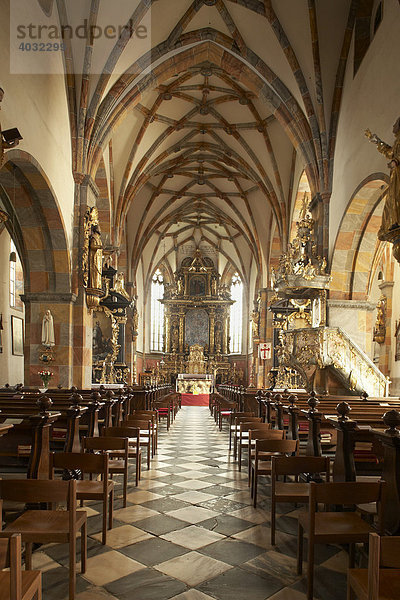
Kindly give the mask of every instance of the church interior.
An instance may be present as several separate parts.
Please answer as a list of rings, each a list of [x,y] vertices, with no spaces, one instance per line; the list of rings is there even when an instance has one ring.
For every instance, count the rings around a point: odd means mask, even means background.
[[[0,516],[0,599],[138,600],[312,600],[393,600],[400,597],[400,219],[400,0],[79,0],[0,0]],[[34,510],[50,502],[67,504],[67,511]]]

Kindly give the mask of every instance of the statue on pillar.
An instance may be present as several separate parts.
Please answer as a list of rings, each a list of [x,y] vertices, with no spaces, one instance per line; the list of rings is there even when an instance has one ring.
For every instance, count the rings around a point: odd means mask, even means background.
[[[103,247],[98,217],[98,211],[95,206],[86,212],[84,226],[84,241],[82,255],[82,272],[83,284],[86,289],[86,298],[88,309],[96,309],[99,305],[100,299],[104,294],[102,287],[103,255]]]
[[[400,116],[396,121],[393,127],[393,132],[395,139],[393,146],[385,143],[374,133],[372,133],[368,128],[365,132],[366,137],[377,146],[378,151],[384,155],[389,161],[388,166],[390,169],[390,180],[386,196],[386,200],[382,216],[382,222],[381,227],[378,233],[378,238],[381,239],[387,233],[392,230],[400,228]]]

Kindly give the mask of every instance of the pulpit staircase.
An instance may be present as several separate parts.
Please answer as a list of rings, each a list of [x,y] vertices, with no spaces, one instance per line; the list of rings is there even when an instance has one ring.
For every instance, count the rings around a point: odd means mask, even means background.
[[[306,328],[282,332],[282,345],[279,353],[280,364],[297,369],[307,381],[314,380],[322,370],[328,370],[345,388],[354,394],[361,394],[365,391],[369,396],[378,397],[387,396],[390,381],[378,368],[361,348],[339,327],[318,327],[316,328]]]

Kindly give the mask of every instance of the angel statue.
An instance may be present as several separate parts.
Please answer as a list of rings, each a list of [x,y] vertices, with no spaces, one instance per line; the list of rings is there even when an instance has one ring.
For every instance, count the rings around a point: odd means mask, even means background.
[[[382,220],[381,227],[378,233],[379,240],[388,232],[395,229],[400,228],[400,116],[396,121],[393,127],[393,132],[395,140],[392,147],[384,142],[374,133],[372,133],[368,128],[365,132],[366,137],[373,143],[377,145],[378,151],[384,155],[389,161],[388,166],[390,169],[390,180],[386,196],[386,200],[382,216]]]

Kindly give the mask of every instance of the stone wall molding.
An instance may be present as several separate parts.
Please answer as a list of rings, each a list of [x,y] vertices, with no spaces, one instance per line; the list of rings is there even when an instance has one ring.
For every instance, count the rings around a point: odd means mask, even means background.
[[[342,299],[344,300],[338,299],[328,299],[327,302],[328,308],[336,308],[355,309],[359,309],[373,312],[372,311],[376,309],[376,303],[366,301],[350,300]]]
[[[64,304],[69,303],[75,303],[77,299],[77,295],[73,293],[60,293],[62,294],[56,293],[42,292],[44,293],[29,293],[20,295],[21,299],[25,304],[33,302],[34,303],[40,302],[43,303]]]

